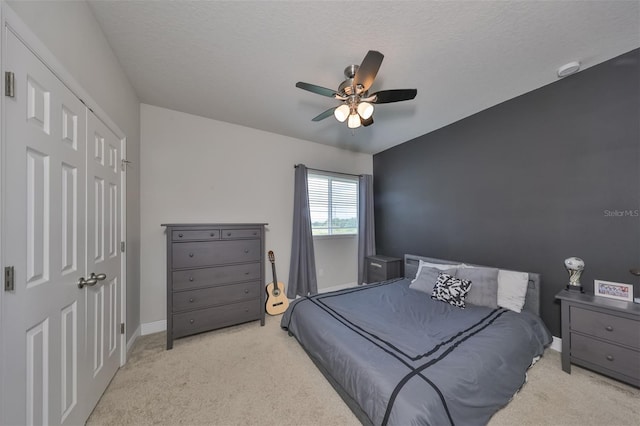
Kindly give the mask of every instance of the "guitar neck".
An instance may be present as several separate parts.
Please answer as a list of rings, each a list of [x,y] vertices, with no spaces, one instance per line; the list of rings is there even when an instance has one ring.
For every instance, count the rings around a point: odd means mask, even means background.
[[[271,261],[272,267],[273,281],[274,285],[274,289],[277,289],[278,287],[278,283],[276,271],[275,262],[274,260],[272,263]]]

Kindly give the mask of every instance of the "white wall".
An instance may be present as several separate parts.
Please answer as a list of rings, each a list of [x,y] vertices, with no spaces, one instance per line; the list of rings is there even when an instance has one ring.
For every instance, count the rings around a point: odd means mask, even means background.
[[[202,222],[206,223],[229,222],[267,222],[266,249],[275,251],[278,280],[287,283],[291,241],[294,165],[301,162],[309,167],[356,174],[372,172],[372,155],[359,154],[327,146],[152,106],[141,104],[141,154],[143,161],[141,172],[141,320],[143,324],[166,319],[166,244],[163,223]],[[357,278],[356,258],[357,246],[356,238],[320,239],[315,243],[317,270],[323,269],[323,275],[318,277],[320,288],[354,282]],[[271,272],[268,260],[266,276],[270,282]]]
[[[127,158],[133,162],[127,173],[127,267],[127,338],[131,336],[140,323],[139,307],[140,303],[139,280],[139,237],[140,233],[139,186],[140,155],[139,148],[140,132],[139,101],[125,74],[102,32],[88,4],[84,1],[7,1],[8,5],[31,30],[91,97],[107,114],[125,134],[127,138]]]

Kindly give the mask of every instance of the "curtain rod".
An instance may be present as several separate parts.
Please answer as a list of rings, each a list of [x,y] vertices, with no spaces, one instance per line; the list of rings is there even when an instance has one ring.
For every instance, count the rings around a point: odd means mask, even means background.
[[[350,176],[359,177],[363,176],[363,174],[354,174],[325,170],[320,169],[312,168],[307,167],[307,170],[311,170],[314,171],[327,173],[334,174]],[[298,166],[299,165],[294,165],[294,168],[297,168]]]

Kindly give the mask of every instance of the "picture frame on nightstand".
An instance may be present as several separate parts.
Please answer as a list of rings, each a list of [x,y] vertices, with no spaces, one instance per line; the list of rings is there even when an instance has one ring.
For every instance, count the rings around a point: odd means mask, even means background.
[[[619,283],[601,280],[594,280],[594,295],[613,299],[634,302],[633,293],[633,285],[629,284]]]

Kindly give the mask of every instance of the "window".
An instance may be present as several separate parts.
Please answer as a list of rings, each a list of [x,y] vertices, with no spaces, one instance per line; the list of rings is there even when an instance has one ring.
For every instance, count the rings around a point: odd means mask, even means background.
[[[308,173],[308,186],[311,222],[313,236],[348,235],[356,235],[358,231],[358,178],[339,177],[324,174]]]

